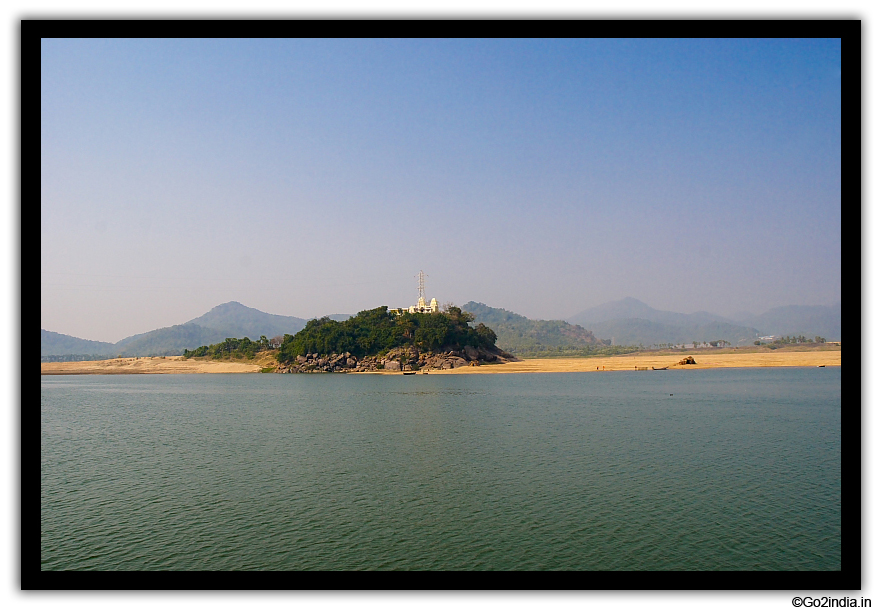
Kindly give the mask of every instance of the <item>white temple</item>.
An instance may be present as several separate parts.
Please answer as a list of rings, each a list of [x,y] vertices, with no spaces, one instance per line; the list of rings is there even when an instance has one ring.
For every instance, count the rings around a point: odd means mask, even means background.
[[[419,293],[419,297],[416,305],[411,306],[407,308],[399,308],[389,309],[390,312],[399,315],[403,314],[405,311],[409,313],[438,313],[439,307],[436,299],[433,297],[427,306],[425,299],[424,280],[425,275],[421,269],[418,277],[419,281],[418,287]]]

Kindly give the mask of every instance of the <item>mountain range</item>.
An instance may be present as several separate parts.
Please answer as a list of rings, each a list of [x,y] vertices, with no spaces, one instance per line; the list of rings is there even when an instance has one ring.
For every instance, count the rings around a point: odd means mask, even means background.
[[[566,320],[533,320],[510,311],[471,301],[461,308],[476,315],[475,323],[482,322],[497,332],[497,344],[503,349],[522,353],[539,352],[557,349],[581,349],[614,341],[615,345],[649,345],[661,343],[687,343],[723,339],[735,345],[751,344],[760,335],[803,335],[807,337],[821,336],[829,340],[841,340],[841,302],[833,306],[790,306],[774,308],[760,315],[744,314],[732,319],[706,312],[687,314],[657,310],[636,299],[627,298],[585,310]],[[269,314],[236,302],[230,302],[215,307],[205,314],[182,324],[131,336],[114,343],[86,340],[41,329],[41,357],[90,356],[94,357],[123,356],[176,355],[187,349],[220,342],[229,337],[258,339],[262,334],[269,338],[287,333],[294,334],[304,327],[308,320],[296,317]],[[328,317],[345,321],[351,314],[335,314]]]
[[[308,320],[296,317],[269,314],[236,302],[229,302],[215,307],[205,314],[183,324],[159,329],[127,337],[116,343],[90,341],[43,330],[41,340],[41,356],[82,355],[120,356],[179,355],[182,350],[222,342],[229,337],[258,339],[262,334],[270,338],[279,335],[294,334],[304,327]]]
[[[626,298],[585,310],[569,318],[568,322],[590,328],[596,336],[613,339],[615,345],[672,343],[678,344],[723,339],[735,345],[751,344],[761,336],[802,335],[811,338],[819,336],[831,341],[841,340],[841,302],[831,306],[786,306],[774,308],[760,315],[743,314],[733,319],[703,311],[687,314],[657,310],[634,298]]]

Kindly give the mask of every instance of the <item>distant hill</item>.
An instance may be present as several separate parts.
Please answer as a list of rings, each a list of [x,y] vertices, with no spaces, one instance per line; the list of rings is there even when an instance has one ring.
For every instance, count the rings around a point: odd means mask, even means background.
[[[763,335],[781,335],[814,337],[819,336],[831,341],[841,341],[841,302],[833,306],[786,306],[774,308],[760,315],[747,317],[743,322],[760,330]]]
[[[665,325],[688,326],[686,327],[699,326],[716,322],[734,323],[733,321],[724,317],[702,311],[690,314],[686,314],[655,309],[636,299],[628,297],[621,300],[608,303],[586,310],[567,319],[571,323],[591,327],[601,322],[626,319],[640,319]]]
[[[636,318],[608,320],[592,325],[592,330],[600,336],[609,339],[616,345],[641,345],[648,346],[661,343],[690,344],[694,341],[705,342],[723,339],[735,345],[747,345],[756,340],[758,330],[742,326],[721,322],[714,322],[706,324],[688,325],[667,324]]]
[[[222,342],[227,338],[237,338],[248,337],[256,341],[262,335],[272,338],[277,335],[294,334],[305,327],[306,320],[297,317],[268,314],[259,310],[245,306],[237,302],[230,302],[215,307],[205,314],[188,322],[127,337],[114,344],[87,340],[42,330],[41,356],[90,355],[125,356],[129,357],[142,356],[179,355],[185,350]]]
[[[580,326],[569,324],[564,321],[533,320],[504,309],[491,307],[481,303],[471,301],[462,306],[462,310],[475,314],[475,323],[482,323],[494,330],[497,335],[497,344],[501,349],[517,354],[541,353],[556,348],[583,349],[589,346],[603,345],[601,341],[590,331]]]
[[[241,338],[246,336],[252,339],[258,339],[262,334],[270,338],[277,335],[294,334],[306,326],[306,320],[298,317],[269,314],[234,301],[213,307],[209,312],[186,323],[212,329],[220,330],[227,333],[220,341],[227,337],[234,337]]]
[[[237,335],[226,331],[203,327],[192,323],[163,328],[123,339],[115,345],[117,353],[126,357],[145,356],[180,355],[184,349],[220,342],[229,337],[237,337]]]
[[[86,340],[67,335],[41,329],[41,356],[75,354],[107,355],[112,353],[114,349],[114,344],[105,342]]]
[[[616,345],[639,344],[648,345],[662,343],[685,343],[709,341],[723,339],[735,345],[744,345],[752,343],[758,335],[803,335],[807,337],[821,336],[829,340],[841,340],[841,304],[831,307],[815,307],[791,306],[775,308],[761,315],[742,314],[736,320],[702,311],[690,314],[657,310],[636,299],[630,297],[585,310],[569,318],[569,322],[590,328],[599,337],[614,339]]]
[[[656,310],[632,297],[585,310],[566,321],[532,320],[512,312],[472,301],[461,308],[476,315],[476,323],[482,322],[497,333],[497,346],[517,354],[540,353],[558,349],[582,349],[603,344],[603,340],[614,339],[616,345],[649,345],[661,343],[687,343],[723,339],[735,345],[751,344],[758,335],[803,335],[807,337],[821,336],[831,341],[841,339],[841,302],[831,307],[790,306],[774,308],[760,315],[743,314],[743,318],[736,321],[705,312],[686,314]],[[255,341],[261,336],[293,335],[305,327],[307,321],[301,318],[270,314],[230,301],[186,323],[127,337],[116,344],[83,339],[41,329],[41,356],[128,356],[179,355],[185,350],[222,342],[227,338],[248,337]],[[350,319],[350,314],[334,314],[327,317],[339,321]]]
[[[333,320],[342,322],[352,318],[355,314],[332,314],[325,316]]]

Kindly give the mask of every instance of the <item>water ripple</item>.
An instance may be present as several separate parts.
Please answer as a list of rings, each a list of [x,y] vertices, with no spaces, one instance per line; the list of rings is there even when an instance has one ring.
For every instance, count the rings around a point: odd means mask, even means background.
[[[835,570],[841,568],[841,384],[838,371],[729,369],[677,376],[549,375],[372,377],[243,375],[44,378],[42,383],[41,556],[42,569],[193,570],[432,570]]]

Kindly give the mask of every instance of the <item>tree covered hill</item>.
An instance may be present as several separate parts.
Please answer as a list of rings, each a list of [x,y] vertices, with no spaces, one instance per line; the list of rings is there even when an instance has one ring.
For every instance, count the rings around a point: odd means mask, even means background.
[[[600,347],[608,343],[597,338],[591,330],[559,320],[533,320],[504,309],[491,307],[481,303],[471,301],[462,306],[463,311],[473,313],[476,322],[484,324],[493,329],[497,336],[497,343],[500,348],[518,355],[531,355],[563,350],[583,350],[587,348]]]
[[[405,313],[399,316],[391,313],[384,307],[363,311],[344,321],[336,321],[326,317],[308,321],[304,329],[293,336],[285,336],[278,358],[280,362],[288,362],[299,356],[315,353],[323,355],[348,353],[358,358],[382,354],[398,347],[412,346],[423,352],[451,349],[461,349],[465,346],[495,348],[496,334],[482,323],[473,328],[468,324],[474,318],[456,307],[450,307],[444,312],[435,314]]]
[[[162,356],[179,355],[187,348],[224,341],[224,338],[238,336],[234,329],[220,330],[211,328],[207,328],[191,323],[186,323],[156,330],[126,338],[116,344],[117,353],[125,357],[146,356]]]

